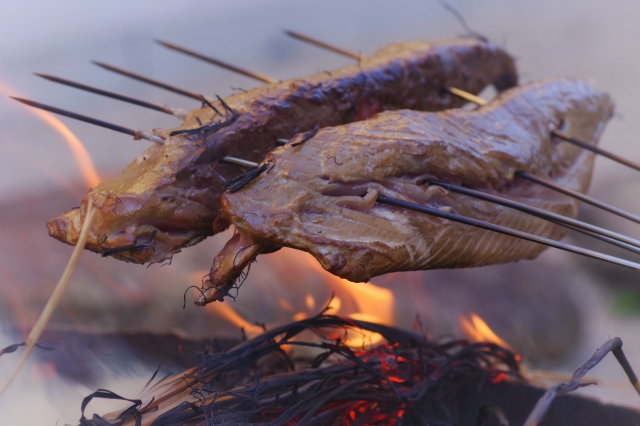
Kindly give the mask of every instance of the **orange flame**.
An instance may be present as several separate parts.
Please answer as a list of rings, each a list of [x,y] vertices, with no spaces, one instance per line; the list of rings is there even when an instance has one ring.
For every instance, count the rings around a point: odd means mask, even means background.
[[[225,302],[217,302],[206,305],[205,309],[210,313],[225,320],[228,324],[232,325],[237,329],[243,329],[247,337],[250,338],[254,337],[264,332],[263,328],[248,321],[231,306],[231,302],[228,300]],[[197,271],[190,274],[191,282],[196,281],[209,272],[207,271]],[[284,307],[281,302],[281,307]]]
[[[299,259],[306,263],[319,274],[323,280],[336,296],[342,299],[351,299],[355,305],[353,311],[348,312],[337,310],[339,315],[345,315],[357,319],[376,322],[388,325],[392,324],[394,319],[394,296],[392,291],[375,285],[370,283],[355,283],[338,277],[327,272],[312,256],[302,252],[296,252],[304,259]]]
[[[285,248],[269,255],[268,269],[262,271],[263,276],[262,283],[251,283],[259,287],[273,279],[284,286],[270,288],[269,293],[282,311],[278,322],[303,320],[317,314],[328,302],[327,291],[334,294],[326,313],[374,323],[389,325],[394,324],[394,296],[392,291],[370,283],[355,283],[335,276],[324,270],[321,266],[310,254],[292,249]],[[226,321],[231,326],[244,328],[247,336],[254,336],[264,332],[263,328],[252,323],[246,319],[227,302],[207,304],[208,311]],[[384,338],[380,335],[362,330],[355,330],[346,335],[346,344],[355,348],[378,343]],[[305,289],[296,284],[300,277],[305,277],[304,281],[316,285],[322,283],[323,295],[314,295],[311,288]],[[209,271],[197,271],[190,275],[193,283]],[[266,324],[269,329],[277,324]],[[257,287],[252,291],[260,291]]]
[[[220,303],[211,303],[205,306],[207,309],[222,317],[229,322],[239,328],[243,329],[247,337],[250,338],[254,337],[264,332],[264,329],[260,326],[251,323],[241,316],[230,304],[230,302],[224,302]]]
[[[101,182],[92,160],[82,143],[62,122],[50,113],[31,107],[27,107],[28,111],[35,115],[41,119],[63,136],[71,150],[75,160],[80,170],[86,185],[89,187],[94,187]],[[14,96],[16,92],[1,84],[0,85],[0,92],[10,96]]]
[[[480,316],[472,312],[468,318],[462,315],[459,316],[459,325],[464,335],[474,342],[488,342],[493,343],[513,351],[513,348],[498,336],[487,324]]]
[[[395,302],[393,292],[389,290],[370,283],[355,283],[328,273],[311,255],[301,252],[295,252],[305,259],[301,259],[317,272],[334,294],[334,302],[332,306],[338,314],[357,320],[365,321],[388,325],[394,324],[394,308]],[[372,345],[380,342],[383,338],[380,334],[362,330],[350,334],[345,342],[350,347],[361,347],[365,345]],[[350,299],[353,303],[353,309],[341,309],[344,305],[341,299]]]

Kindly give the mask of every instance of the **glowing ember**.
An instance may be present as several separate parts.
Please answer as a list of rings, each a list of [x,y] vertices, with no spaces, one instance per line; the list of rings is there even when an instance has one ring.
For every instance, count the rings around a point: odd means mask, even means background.
[[[141,400],[127,400],[134,404],[121,412],[87,420],[83,411],[80,423],[88,425],[116,424],[249,424],[396,425],[405,420],[426,418],[417,416],[426,403],[439,412],[444,412],[443,397],[461,378],[474,376],[497,380],[517,373],[518,367],[512,353],[494,344],[480,343],[470,344],[464,340],[432,341],[422,335],[397,328],[364,322],[355,323],[353,319],[328,315],[317,315],[303,321],[280,326],[226,351],[205,353],[198,366],[184,373],[162,380],[140,396]],[[375,347],[354,351],[344,343],[347,329],[382,333],[384,341]],[[99,390],[88,398],[123,398],[106,390]],[[291,357],[285,348],[292,345],[311,350]],[[301,335],[316,336],[315,340],[307,340]]]
[[[468,318],[464,316],[460,315],[459,320],[460,327],[464,335],[474,342],[488,342],[493,343],[513,351],[513,348],[498,336],[492,330],[483,319],[476,314],[472,312]]]
[[[300,321],[317,315],[319,310],[328,307],[326,314],[339,315],[356,320],[368,321],[379,324],[390,325],[394,324],[394,296],[392,291],[369,283],[354,283],[335,276],[324,270],[312,256],[306,253],[285,248],[276,253],[270,255],[268,276],[274,276],[278,282],[284,283],[284,293],[274,299],[281,310],[280,320],[266,325],[269,330],[291,320]],[[244,328],[246,334],[252,337],[262,333],[264,329],[250,322],[234,309],[229,302],[206,305],[209,311],[236,327]],[[345,340],[346,345],[355,348],[378,344],[383,338],[377,333],[361,330],[349,332]],[[295,291],[286,291],[291,286],[299,286],[298,279],[303,276],[311,283],[320,281],[324,284],[325,296],[313,296],[311,289],[297,297]],[[198,271],[191,275],[193,281],[198,280],[209,271]],[[274,317],[265,312],[266,316]]]
[[[50,113],[39,109],[29,107],[25,107],[26,110],[37,116],[63,136],[71,150],[82,175],[86,186],[93,187],[100,183],[100,179],[95,168],[91,158],[81,142],[60,120]],[[21,96],[14,90],[10,89],[0,83],[0,92],[8,96]]]

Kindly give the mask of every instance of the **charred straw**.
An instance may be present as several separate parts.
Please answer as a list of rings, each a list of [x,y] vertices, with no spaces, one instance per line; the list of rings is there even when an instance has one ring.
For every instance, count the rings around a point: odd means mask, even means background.
[[[187,129],[177,130],[170,133],[170,136],[185,134],[191,135],[211,133],[219,131],[219,130],[232,124],[240,117],[240,114],[231,108],[223,99],[216,95],[217,98],[221,103],[226,112],[232,115],[228,119],[221,121],[209,123],[194,129]],[[217,109],[209,102],[207,102],[203,95],[202,100],[219,115],[221,115]]]
[[[229,192],[234,193],[240,190],[250,183],[259,176],[266,171],[269,165],[267,162],[259,166],[253,167],[241,175],[236,178],[226,182],[223,184],[223,188]]]
[[[21,342],[23,343],[13,344],[8,346],[2,349],[0,349],[0,356],[7,354],[16,352],[19,347],[21,347],[26,346],[26,342]],[[42,343],[36,343],[34,346],[40,349],[47,351],[52,351],[56,349],[55,347],[51,347],[47,346]]]
[[[228,126],[235,122],[239,118],[240,114],[234,114],[228,119],[223,121],[217,122],[213,122],[197,128],[191,129],[185,129],[173,131],[168,135],[173,136],[184,134],[191,135],[213,133],[218,131],[223,128]]]
[[[296,142],[291,144],[292,147],[296,147],[303,144],[304,143],[315,136],[319,130],[319,125],[314,126],[311,130],[310,130],[306,132],[301,136],[299,141]]]
[[[154,426],[176,424],[268,424],[272,425],[303,424],[334,424],[357,413],[357,424],[399,424],[403,416],[414,411],[421,400],[437,401],[438,396],[448,391],[448,384],[462,376],[484,377],[493,381],[519,376],[519,367],[514,354],[494,344],[482,343],[471,344],[462,340],[436,341],[419,334],[393,327],[322,314],[270,330],[223,353],[207,353],[197,367],[183,375],[152,386],[146,397],[155,396],[154,400],[143,408],[139,400],[128,400],[133,403],[126,411],[105,418],[97,416],[82,425],[119,424],[132,420]],[[386,341],[378,346],[354,349],[347,346],[347,333],[366,332],[380,333]],[[311,357],[290,357],[282,348],[300,346],[316,348],[321,354]],[[90,396],[126,399],[104,391]],[[303,339],[303,332],[318,336],[313,340]]]

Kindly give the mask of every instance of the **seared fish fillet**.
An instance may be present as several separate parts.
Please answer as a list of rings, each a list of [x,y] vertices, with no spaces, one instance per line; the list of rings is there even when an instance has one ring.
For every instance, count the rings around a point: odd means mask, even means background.
[[[202,304],[222,297],[241,271],[260,253],[272,251],[284,246],[309,252],[331,273],[355,282],[367,281],[372,277],[390,272],[442,268],[472,267],[535,258],[545,246],[423,214],[376,203],[379,194],[464,215],[554,239],[561,239],[566,232],[564,228],[515,210],[448,191],[425,182],[432,179],[496,193],[507,198],[570,217],[577,216],[579,203],[573,199],[515,177],[515,172],[524,171],[551,179],[562,186],[585,193],[589,186],[594,156],[590,152],[551,138],[550,131],[556,129],[592,144],[596,143],[613,111],[613,105],[609,96],[588,80],[561,79],[536,82],[506,91],[489,104],[474,111],[454,110],[432,113],[404,110],[381,113],[369,120],[321,130],[312,138],[301,144],[291,142],[266,156],[267,171],[236,193],[227,192],[221,197],[222,209],[216,225],[221,227],[233,222],[236,228],[235,234],[214,261],[206,292],[196,303]]]
[[[50,235],[71,245],[77,242],[89,199],[100,210],[85,248],[135,263],[160,262],[171,258],[174,253],[213,234],[212,223],[218,214],[223,183],[241,174],[240,167],[220,161],[226,156],[236,156],[253,161],[262,161],[267,153],[276,147],[277,138],[288,139],[299,133],[318,127],[334,126],[368,118],[381,111],[403,108],[432,111],[460,106],[464,102],[443,92],[443,87],[454,86],[476,94],[492,83],[500,90],[514,86],[518,80],[513,59],[493,43],[475,39],[421,41],[391,44],[356,64],[328,73],[267,85],[234,95],[213,104],[214,109],[208,106],[189,112],[182,126],[172,131],[156,131],[167,139],[164,145],[156,144],[147,150],[118,176],[91,189],[82,201],[80,210],[70,210],[47,224]]]

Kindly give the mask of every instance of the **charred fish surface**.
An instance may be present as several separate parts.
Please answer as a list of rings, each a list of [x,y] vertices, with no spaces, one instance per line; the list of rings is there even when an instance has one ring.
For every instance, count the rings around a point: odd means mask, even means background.
[[[552,138],[550,130],[560,130],[590,144],[596,143],[613,111],[613,105],[609,96],[588,80],[562,79],[537,82],[503,92],[496,100],[474,111],[454,110],[432,113],[403,110],[384,112],[369,120],[320,130],[313,138],[298,146],[291,142],[267,155],[263,163],[269,165],[265,172],[238,192],[223,194],[221,215],[216,226],[236,225],[236,233],[215,259],[205,293],[196,303],[203,304],[220,298],[243,269],[260,253],[273,251],[281,247],[291,247],[311,253],[328,272],[359,283],[388,272],[442,268],[474,267],[534,258],[545,248],[538,244],[375,202],[380,195],[463,215],[553,239],[563,238],[566,228],[500,205],[448,191],[441,186],[429,185],[429,181],[436,180],[499,194],[503,197],[573,218],[578,214],[579,202],[539,185],[517,178],[515,173],[522,171],[548,178],[565,187],[585,193],[589,185],[595,154]]]
[[[50,235],[68,244],[76,244],[90,198],[98,210],[96,222],[86,245],[87,249],[135,263],[160,262],[169,259],[182,248],[196,243],[219,230],[211,228],[220,208],[219,198],[224,190],[223,184],[243,174],[237,166],[220,161],[226,156],[236,156],[253,161],[262,161],[267,153],[276,147],[278,138],[289,139],[299,133],[307,132],[317,127],[335,126],[369,118],[381,111],[400,109],[435,111],[459,106],[464,102],[444,92],[445,87],[454,86],[476,94],[492,83],[500,91],[518,83],[513,59],[493,43],[470,38],[464,39],[395,43],[351,66],[305,78],[266,85],[227,98],[187,113],[183,125],[171,131],[156,130],[155,134],[166,139],[164,144],[156,144],[145,151],[118,176],[91,189],[82,201],[80,209],[67,212],[47,224]],[[155,231],[154,238],[147,242]]]

